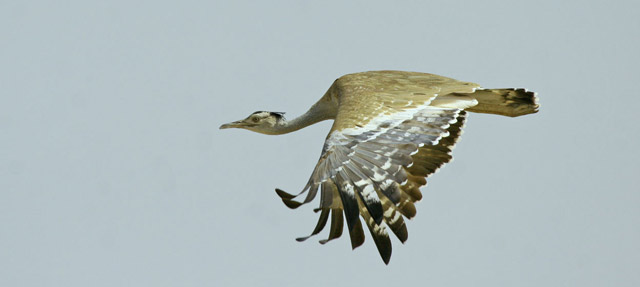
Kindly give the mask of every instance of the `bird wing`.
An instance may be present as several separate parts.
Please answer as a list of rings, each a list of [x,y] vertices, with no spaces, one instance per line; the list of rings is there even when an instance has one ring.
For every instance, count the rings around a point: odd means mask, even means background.
[[[332,216],[329,238],[320,243],[337,238],[342,234],[344,216],[346,220],[353,249],[364,243],[364,234],[359,216],[364,219],[384,262],[388,264],[391,254],[391,243],[385,227],[390,228],[403,243],[408,235],[403,217],[412,218],[415,214],[414,202],[421,199],[419,187],[427,183],[425,178],[451,159],[450,151],[460,133],[465,117],[464,107],[476,104],[465,98],[460,98],[460,108],[442,107],[430,105],[441,90],[449,93],[446,85],[436,85],[432,82],[444,82],[431,79],[431,84],[417,85],[415,80],[407,84],[397,82],[407,77],[392,78],[375,81],[376,85],[380,84],[391,91],[380,90],[368,83],[366,78],[350,79],[340,82],[344,77],[334,83],[338,88],[340,104],[334,124],[324,144],[321,156],[306,186],[299,195],[291,195],[279,189],[275,190],[289,208],[296,208],[313,200],[320,189],[320,219],[310,236],[297,239],[302,241],[320,232]],[[472,91],[475,87],[471,85],[464,85],[456,91]],[[293,198],[308,191],[306,198],[300,203]]]
[[[475,83],[458,81],[454,79],[433,74],[413,72],[395,71],[371,71],[361,73],[349,74],[337,79],[330,90],[335,90],[339,100],[339,108],[332,131],[355,127],[372,121],[380,115],[389,116],[398,113],[407,113],[425,106],[438,97],[455,93],[471,93],[481,86]]]

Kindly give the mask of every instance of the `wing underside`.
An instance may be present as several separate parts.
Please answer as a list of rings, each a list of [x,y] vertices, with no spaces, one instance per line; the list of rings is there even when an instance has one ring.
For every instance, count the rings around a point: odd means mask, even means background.
[[[384,262],[389,263],[392,249],[391,242],[386,229],[389,228],[402,243],[409,238],[404,218],[412,218],[417,214],[414,203],[423,198],[419,188],[426,184],[426,178],[452,159],[451,151],[461,133],[466,116],[464,110],[423,106],[398,117],[383,115],[379,121],[372,120],[364,127],[352,129],[334,130],[328,137],[321,157],[305,189],[299,195],[291,195],[279,189],[275,190],[289,208],[295,208],[314,199],[320,190],[320,205],[315,211],[320,213],[317,225],[309,236],[298,238],[300,242],[321,232],[330,220],[329,237],[319,242],[325,243],[341,236],[345,219],[353,248],[362,245],[365,237],[360,216],[368,228],[376,246]],[[306,198],[300,203],[293,198],[307,192]]]

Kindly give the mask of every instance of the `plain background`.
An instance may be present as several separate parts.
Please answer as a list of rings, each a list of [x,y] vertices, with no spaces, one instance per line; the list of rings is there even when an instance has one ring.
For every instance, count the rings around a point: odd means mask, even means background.
[[[640,286],[640,229],[638,79],[640,75],[640,19],[638,1],[183,1],[172,3],[161,1],[1,1],[0,10],[0,286],[566,286]],[[461,141],[454,153],[456,160],[430,178],[416,218],[408,223],[410,236],[404,246],[396,240],[390,265],[384,266],[369,236],[363,247],[351,251],[347,235],[322,247],[316,241],[327,237],[327,231],[301,244],[293,238],[308,234],[316,223],[315,202],[297,210],[286,209],[273,191],[276,186],[293,193],[303,187],[314,166],[331,123],[325,122],[285,136],[267,136],[240,130],[218,130],[219,124],[243,118],[256,110],[284,111],[289,118],[299,115],[322,96],[333,80],[343,74],[378,69],[391,69],[430,72],[493,87],[525,87],[539,93],[541,110],[538,114],[517,118],[472,114]]]

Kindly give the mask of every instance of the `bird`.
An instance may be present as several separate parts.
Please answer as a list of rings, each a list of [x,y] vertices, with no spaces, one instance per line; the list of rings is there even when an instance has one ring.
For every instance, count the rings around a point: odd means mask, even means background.
[[[427,178],[452,159],[452,151],[462,132],[468,112],[491,114],[513,117],[536,113],[539,109],[537,94],[522,88],[486,89],[477,84],[428,73],[384,70],[347,74],[336,79],[324,95],[306,112],[293,120],[287,120],[282,112],[258,111],[241,120],[221,125],[219,129],[238,128],[269,135],[286,134],[325,120],[335,120],[324,142],[320,157],[306,185],[297,195],[275,188],[276,193],[287,207],[294,209],[313,200],[320,190],[319,206],[313,210],[320,213],[317,224],[309,236],[297,238],[300,242],[320,233],[331,218],[328,238],[319,241],[324,244],[342,235],[345,220],[353,250],[366,241],[362,223],[366,225],[384,263],[388,265],[393,251],[387,228],[403,243],[409,238],[405,219],[412,219],[416,214],[415,203],[422,199],[420,188],[427,184]]]

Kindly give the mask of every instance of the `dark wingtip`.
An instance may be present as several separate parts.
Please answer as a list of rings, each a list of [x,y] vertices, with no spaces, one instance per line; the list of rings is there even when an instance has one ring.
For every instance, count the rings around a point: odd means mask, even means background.
[[[361,222],[360,223],[359,217],[352,228],[349,233],[350,233],[351,240],[352,250],[356,250],[355,249],[363,244],[365,240],[365,237]]]
[[[275,190],[279,197],[280,196],[283,200],[286,199],[293,199],[295,196],[284,191],[278,188],[275,189]]]
[[[380,255],[384,263],[387,265],[389,264],[392,253],[392,248],[391,243],[388,237],[384,237],[386,238],[380,238],[378,239],[383,241],[379,242],[376,242],[377,247]]]
[[[330,213],[330,209],[324,209],[321,213],[315,228],[309,236],[296,238],[296,241],[301,242],[306,240],[312,236],[316,235],[321,232],[324,228],[327,222]]]
[[[292,200],[286,199],[283,198],[282,200],[285,205],[291,209],[295,209],[302,205],[302,204],[303,203]]]
[[[331,224],[329,236],[327,239],[320,240],[319,243],[323,245],[332,240],[341,237],[343,230],[343,214],[341,210],[339,209],[332,209],[331,212],[332,219],[331,220]]]
[[[359,247],[364,243],[364,238],[360,241],[356,242],[352,241],[352,250],[354,250]]]
[[[292,200],[295,196],[284,191],[278,188],[274,189],[278,195],[286,206],[292,209],[295,209],[302,205],[302,204],[303,203]]]
[[[384,265],[389,265],[390,260],[391,256],[390,253],[388,257],[384,257],[382,258],[384,263],[386,264]]]
[[[373,225],[371,221],[365,219],[370,232],[380,255],[384,263],[388,265],[390,258],[392,254],[392,246],[391,241],[387,233],[383,227],[379,226]]]
[[[404,244],[408,239],[408,232],[406,228],[406,226],[404,229],[397,232],[395,232],[396,237],[399,239],[402,244]]]

